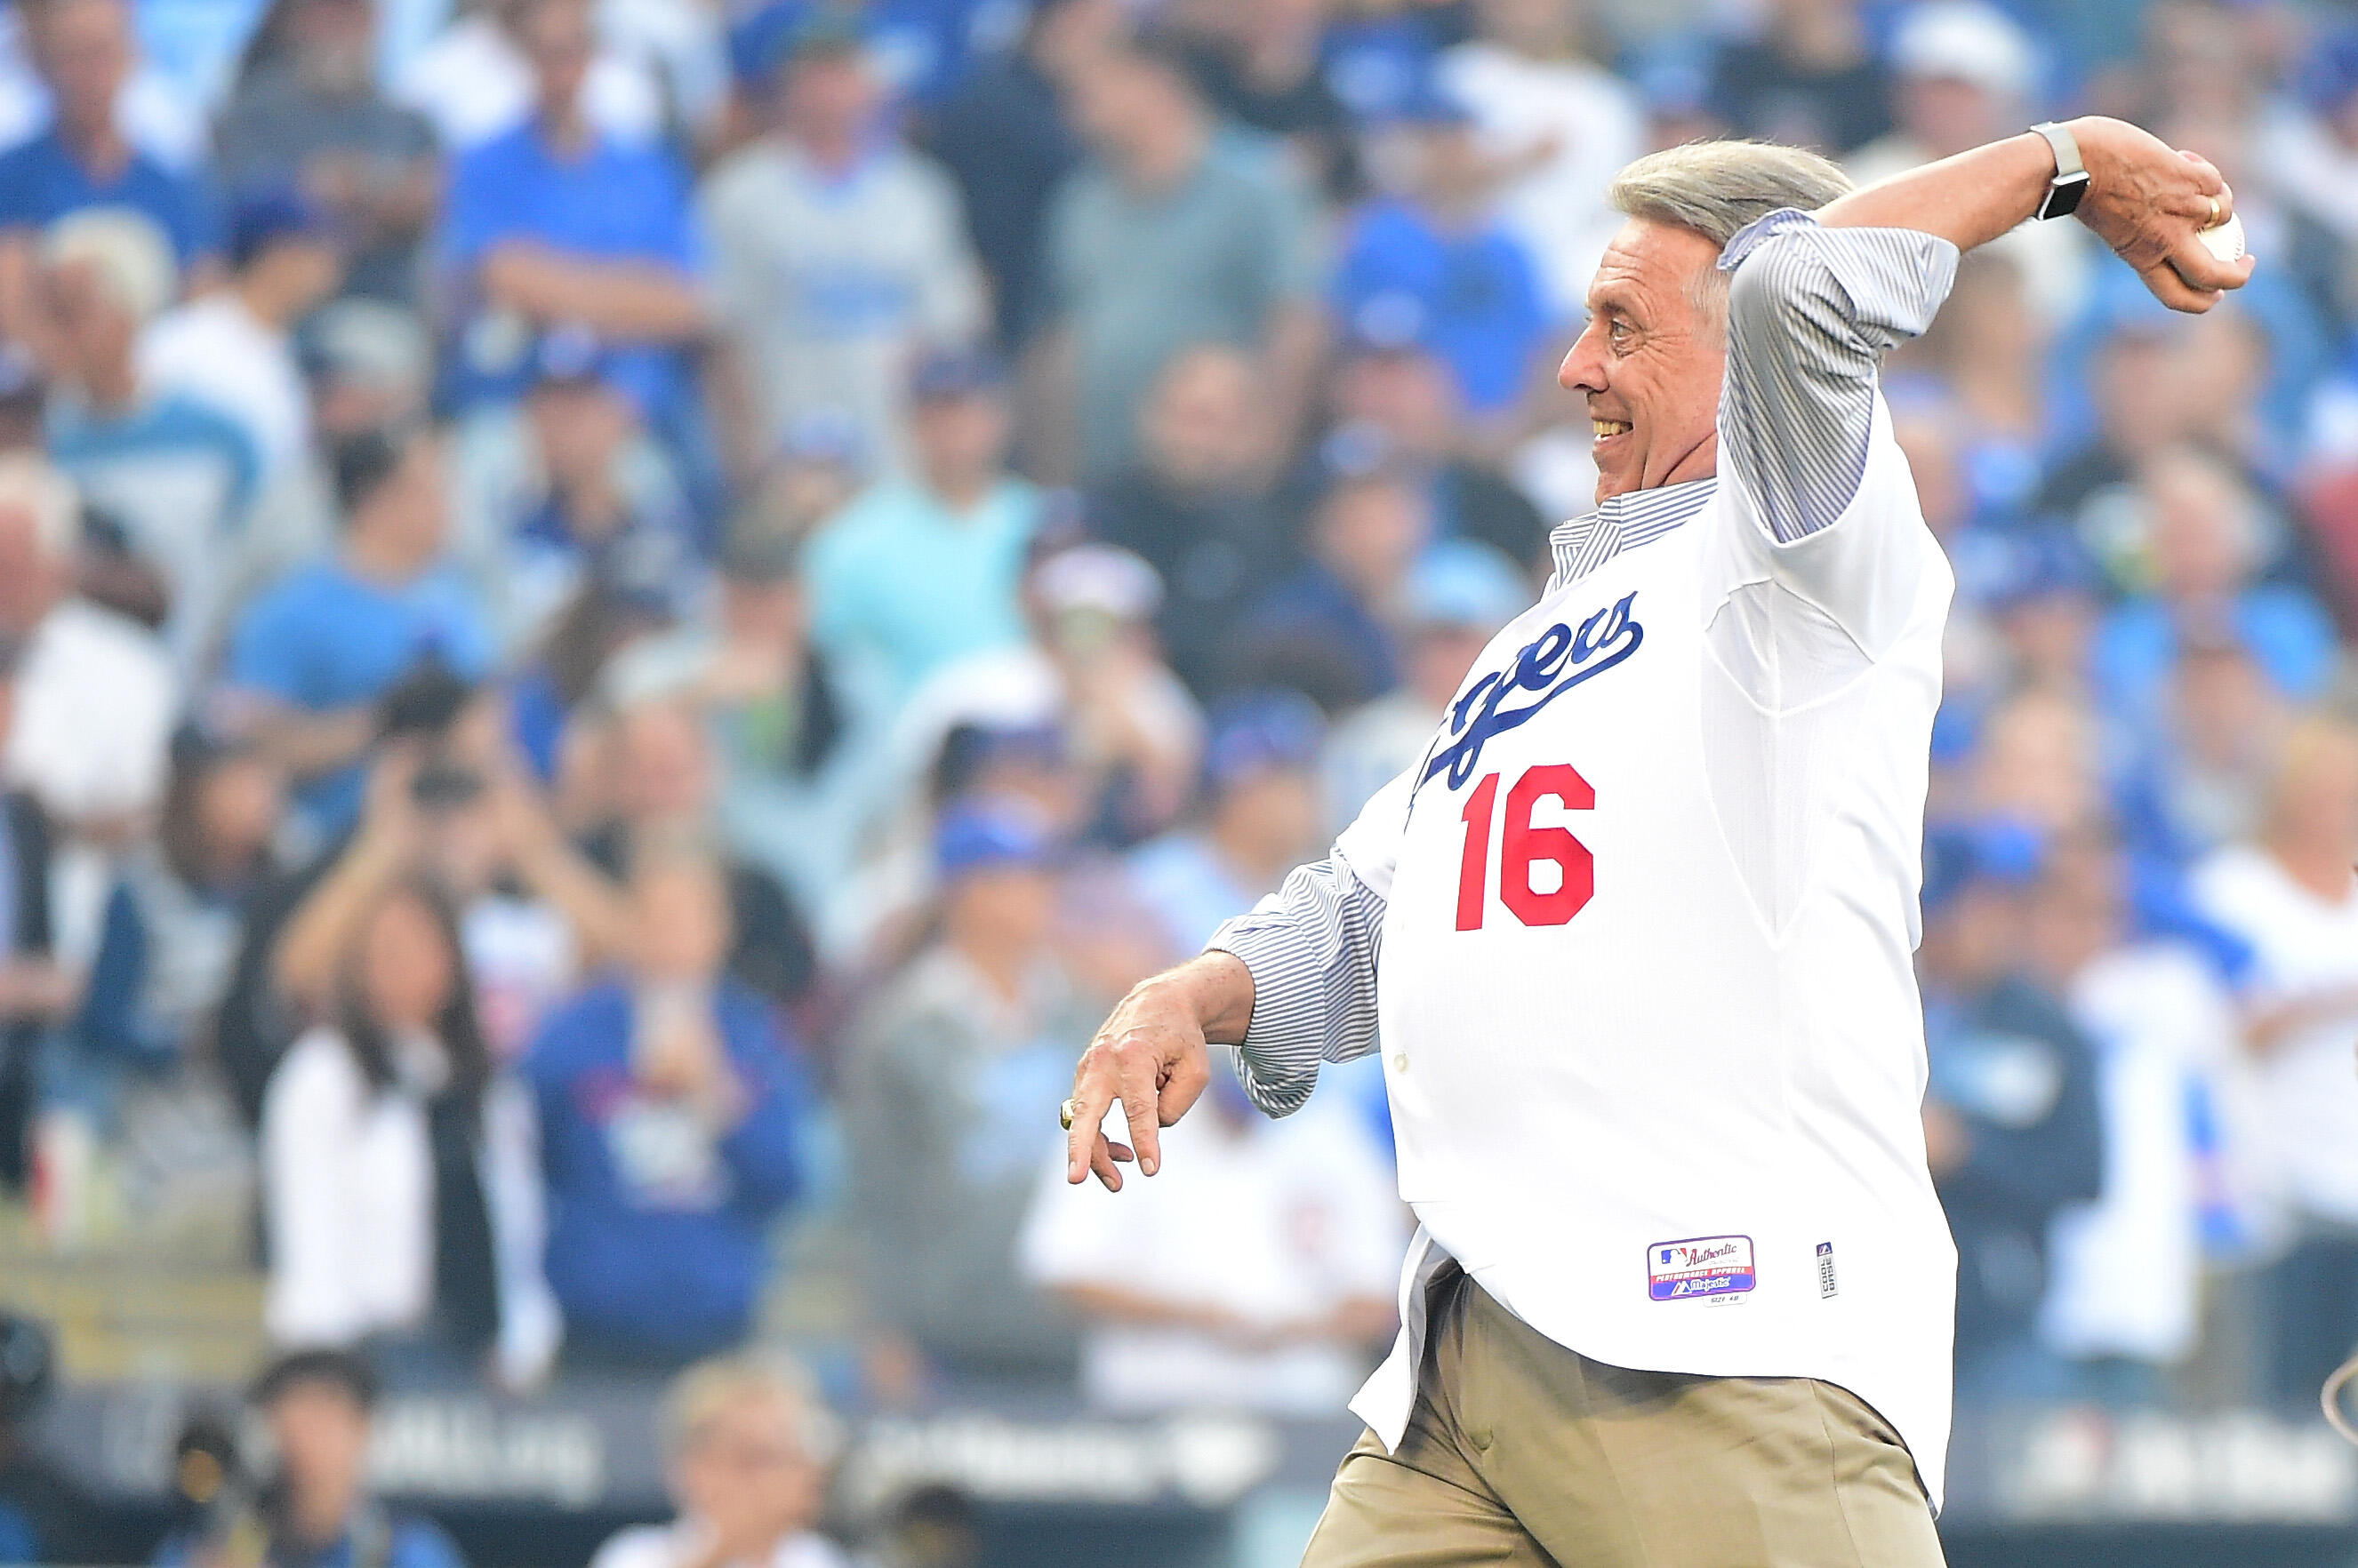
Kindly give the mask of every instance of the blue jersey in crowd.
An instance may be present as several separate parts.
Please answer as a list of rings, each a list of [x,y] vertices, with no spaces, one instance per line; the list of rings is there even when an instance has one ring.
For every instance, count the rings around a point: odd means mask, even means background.
[[[803,1186],[801,1126],[810,1096],[797,1058],[782,1038],[763,999],[735,980],[721,980],[713,998],[714,1018],[750,1107],[725,1135],[714,1136],[693,1108],[643,1090],[632,1072],[636,1000],[625,982],[595,985],[546,1020],[523,1066],[538,1105],[549,1206],[546,1276],[564,1310],[568,1332],[685,1357],[724,1348],[746,1334],[767,1269],[766,1224]]]
[[[358,577],[341,561],[330,557],[297,569],[254,600],[235,625],[227,672],[234,687],[266,695],[308,714],[321,714],[376,701],[420,660],[435,657],[464,679],[481,679],[490,668],[495,649],[481,613],[454,576],[437,571],[396,587]],[[358,766],[308,781],[297,796],[325,833],[338,833],[356,819],[364,784]]]
[[[42,229],[67,213],[92,207],[126,207],[145,214],[158,225],[182,269],[218,249],[217,222],[208,190],[196,177],[169,170],[145,153],[134,150],[123,168],[111,178],[101,178],[85,169],[53,127],[0,155],[0,229]]]
[[[1468,409],[1483,414],[1510,407],[1528,390],[1531,357],[1548,325],[1536,270],[1524,245],[1495,223],[1455,232],[1410,203],[1384,200],[1362,211],[1347,235],[1332,289],[1337,318],[1355,322],[1369,308],[1391,297],[1412,302],[1423,345],[1450,367]]]
[[[450,170],[442,232],[444,261],[454,274],[471,274],[502,241],[532,241],[580,260],[665,264],[694,278],[705,270],[705,252],[690,211],[687,175],[661,146],[629,144],[600,135],[579,158],[563,157],[549,145],[538,122],[529,121],[459,157]],[[666,346],[611,347],[604,362],[604,376],[659,422],[683,407],[692,388],[681,354]],[[453,368],[462,400],[521,391],[526,345],[519,344],[513,362],[469,362],[471,350],[462,342]]]

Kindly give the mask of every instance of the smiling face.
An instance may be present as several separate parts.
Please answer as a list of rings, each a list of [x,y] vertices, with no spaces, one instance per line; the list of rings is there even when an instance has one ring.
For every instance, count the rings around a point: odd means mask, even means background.
[[[1627,492],[1710,476],[1716,469],[1716,417],[1725,358],[1724,294],[1714,274],[1720,247],[1698,232],[1635,218],[1625,225],[1603,255],[1588,295],[1589,321],[1559,369],[1559,384],[1585,396],[1594,426],[1598,502]]]

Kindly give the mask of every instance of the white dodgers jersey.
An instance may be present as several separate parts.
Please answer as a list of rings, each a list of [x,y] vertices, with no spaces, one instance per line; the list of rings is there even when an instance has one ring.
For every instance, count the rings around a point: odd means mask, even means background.
[[[1854,1390],[1902,1433],[1937,1507],[1948,1433],[1955,1253],[1927,1170],[1920,1115],[1927,1069],[1913,965],[1931,723],[1939,700],[1941,637],[1952,586],[1878,397],[1863,485],[1839,522],[1792,543],[1774,542],[1736,476],[1619,498],[1591,526],[1624,529],[1617,554],[1560,544],[1557,579],[1487,647],[1449,708],[1424,762],[1379,794],[1336,847],[1356,877],[1387,900],[1378,977],[1379,1026],[1404,1196],[1422,1223],[1410,1282],[1447,1254],[1515,1315],[1564,1346],[1617,1367],[1712,1375],[1818,1378]],[[1406,1417],[1414,1375],[1404,1342],[1354,1407],[1390,1441]]]

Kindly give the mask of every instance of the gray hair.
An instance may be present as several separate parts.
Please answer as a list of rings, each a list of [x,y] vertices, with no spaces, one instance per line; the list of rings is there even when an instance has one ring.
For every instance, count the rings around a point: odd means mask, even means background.
[[[171,303],[178,288],[176,265],[168,236],[151,218],[127,207],[101,206],[80,209],[52,222],[42,238],[44,261],[55,267],[91,265],[106,297],[137,325],[144,325]]]
[[[1833,162],[1803,149],[1754,141],[1704,141],[1689,143],[1648,155],[1625,167],[1608,185],[1607,200],[1614,209],[1630,217],[1693,230],[1724,247],[1742,227],[1784,207],[1813,211],[1855,189],[1852,181]]]
[[[1701,234],[1722,249],[1743,228],[1770,212],[1789,208],[1808,211],[1821,208],[1855,189],[1849,178],[1827,158],[1800,148],[1754,140],[1694,141],[1652,153],[1626,166],[1610,182],[1606,195],[1611,207],[1630,218],[1682,228]],[[1710,266],[1695,281],[1692,302],[1714,324],[1725,324],[1727,276]]]
[[[752,1350],[707,1358],[680,1373],[664,1397],[658,1434],[665,1458],[676,1461],[702,1436],[712,1422],[726,1411],[744,1403],[773,1403],[786,1414],[805,1457],[822,1467],[832,1464],[843,1447],[843,1431],[809,1373],[795,1358],[781,1352]]]

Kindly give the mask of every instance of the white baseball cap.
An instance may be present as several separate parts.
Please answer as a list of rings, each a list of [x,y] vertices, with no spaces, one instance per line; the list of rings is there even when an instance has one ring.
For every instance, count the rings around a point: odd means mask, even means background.
[[[2039,62],[2031,40],[2009,16],[1980,0],[1936,0],[1911,9],[1899,22],[1892,43],[1892,64],[1900,74],[1920,78],[1963,81],[1996,95],[2017,98],[2028,97],[2036,84]]]

